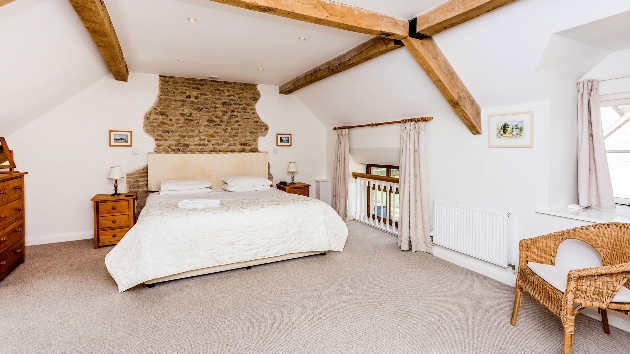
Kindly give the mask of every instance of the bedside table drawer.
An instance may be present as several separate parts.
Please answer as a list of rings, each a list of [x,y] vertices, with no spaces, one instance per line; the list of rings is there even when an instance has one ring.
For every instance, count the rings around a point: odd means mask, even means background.
[[[130,227],[130,220],[129,222],[130,215],[126,215],[113,215],[99,216],[99,229],[125,228]]]
[[[99,246],[112,245],[117,244],[125,235],[129,230],[129,228],[120,229],[110,230],[99,231]]]
[[[0,182],[0,205],[16,199],[22,197],[22,181],[21,177],[16,179],[8,180],[9,181]]]
[[[0,229],[4,227],[17,219],[22,215],[23,205],[22,199],[18,199],[6,205],[0,206]]]
[[[4,251],[9,247],[19,240],[24,237],[24,224],[23,220],[20,220],[16,222],[3,229],[0,229],[0,253]]]
[[[98,210],[99,215],[110,214],[125,214],[129,212],[129,203],[126,201],[117,201],[115,202],[103,202],[99,203],[99,212]]]

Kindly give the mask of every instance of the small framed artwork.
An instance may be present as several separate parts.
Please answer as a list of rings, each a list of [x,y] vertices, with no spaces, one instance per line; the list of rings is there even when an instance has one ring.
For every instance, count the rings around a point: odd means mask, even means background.
[[[284,134],[278,133],[280,134],[276,134],[276,146],[292,146],[292,134]]]
[[[534,112],[520,112],[518,113],[499,114],[489,115],[488,120],[489,141],[488,146],[491,148],[529,148],[533,147],[533,130]]]
[[[109,130],[109,147],[132,147],[132,131],[125,131]]]

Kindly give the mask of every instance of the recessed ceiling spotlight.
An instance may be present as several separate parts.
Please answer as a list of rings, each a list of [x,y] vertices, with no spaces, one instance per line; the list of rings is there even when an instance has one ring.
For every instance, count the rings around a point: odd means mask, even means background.
[[[298,37],[298,40],[301,41],[305,41],[308,39],[304,37]]]
[[[219,77],[215,75],[212,75],[207,77],[210,79],[213,80],[218,80],[219,78]]]
[[[194,23],[198,21],[197,20],[196,18],[188,18],[187,20],[190,22]]]
[[[184,62],[186,60],[182,59],[176,59],[180,62]]]
[[[262,71],[265,69],[263,68],[258,68],[258,71]]]

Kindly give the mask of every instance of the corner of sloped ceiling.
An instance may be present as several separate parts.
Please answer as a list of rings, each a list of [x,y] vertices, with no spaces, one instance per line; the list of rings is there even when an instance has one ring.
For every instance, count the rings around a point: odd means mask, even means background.
[[[554,33],[550,38],[543,54],[539,61],[535,71],[539,73],[573,79],[578,79],[582,77],[598,64],[606,58],[611,52],[607,50],[592,46]]]
[[[23,0],[13,2],[0,8],[0,33],[11,34],[0,37],[0,47],[2,51],[0,58],[0,67],[11,68],[3,76],[0,86],[0,95],[3,99],[3,103],[0,107],[0,135],[7,137],[108,75],[109,71],[99,51],[69,2],[49,0]]]

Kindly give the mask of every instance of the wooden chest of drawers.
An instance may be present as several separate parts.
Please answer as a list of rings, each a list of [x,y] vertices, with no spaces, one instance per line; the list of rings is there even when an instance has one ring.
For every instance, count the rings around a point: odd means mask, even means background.
[[[299,182],[294,183],[296,184],[291,184],[283,185],[277,184],[277,189],[281,190],[288,193],[302,195],[308,197],[309,197],[309,190],[310,184],[303,183]]]
[[[0,175],[0,281],[5,277],[19,265],[25,262],[25,248],[24,197],[24,175],[27,173],[15,172],[2,172]]]
[[[94,248],[109,245],[115,245],[123,238],[126,233],[135,223],[135,207],[136,193],[124,193],[119,196],[113,196],[106,194],[100,194],[91,199],[94,204]]]

